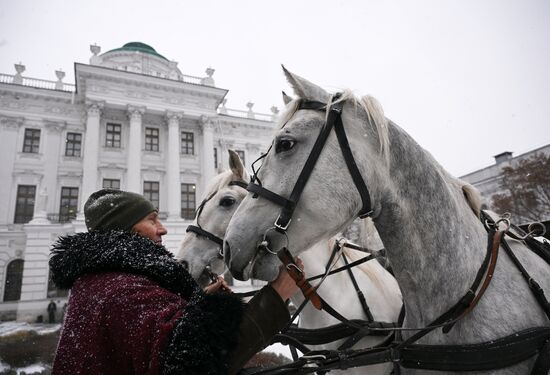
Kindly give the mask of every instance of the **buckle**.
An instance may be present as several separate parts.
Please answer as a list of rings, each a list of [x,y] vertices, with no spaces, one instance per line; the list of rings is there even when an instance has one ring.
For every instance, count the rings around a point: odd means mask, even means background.
[[[361,214],[360,213],[358,217],[361,219],[364,219],[371,216],[373,212],[373,210],[371,210],[365,213]]]
[[[280,213],[276,220],[274,224],[275,228],[276,228],[281,231],[286,232],[286,230],[288,229],[290,222],[291,224],[292,219],[289,219],[286,225],[280,225],[279,222],[280,218],[281,220],[281,215]]]

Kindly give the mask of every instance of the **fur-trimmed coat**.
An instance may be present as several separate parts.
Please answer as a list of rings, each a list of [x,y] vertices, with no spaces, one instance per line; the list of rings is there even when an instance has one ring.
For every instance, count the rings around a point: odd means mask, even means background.
[[[285,325],[289,318],[283,302],[271,287],[266,287],[246,305],[233,295],[226,293],[205,294],[186,271],[164,247],[138,235],[119,232],[87,232],[60,238],[53,247],[50,268],[53,281],[59,288],[71,288],[70,300],[54,362],[52,374],[118,374],[224,374],[237,372],[252,355],[267,345],[271,337]]]

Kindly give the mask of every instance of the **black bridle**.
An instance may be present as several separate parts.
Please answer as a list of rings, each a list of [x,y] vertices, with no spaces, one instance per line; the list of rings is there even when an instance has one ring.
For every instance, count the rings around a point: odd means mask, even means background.
[[[200,224],[200,216],[204,208],[205,204],[209,201],[215,196],[218,191],[215,191],[201,202],[196,211],[196,215],[195,216],[197,225],[189,225],[185,231],[194,233],[198,236],[206,238],[220,246],[220,250],[218,254],[219,258],[223,259],[223,239],[208,231],[202,228]],[[246,190],[247,185],[244,181],[234,180],[229,183],[228,186],[238,186]]]
[[[296,110],[324,110],[329,107],[326,121],[322,128],[288,199],[255,183],[257,177],[255,173],[247,188],[248,191],[254,193],[254,197],[260,196],[282,207],[281,211],[274,224],[275,229],[281,233],[285,233],[291,221],[294,211],[307,182],[312,172],[329,135],[332,129],[334,128],[343,156],[354,183],[361,197],[363,204],[361,209],[357,215],[361,218],[366,218],[372,214],[372,210],[370,194],[353,156],[343,124],[341,117],[344,101],[339,99],[342,94],[335,94],[332,101],[328,104],[316,101],[301,100]]]
[[[405,340],[357,351],[322,351],[310,352],[291,364],[256,372],[269,374],[303,373],[339,369],[389,362],[408,368],[413,368],[446,371],[461,371],[484,370],[507,367],[522,361],[535,355],[539,355],[531,373],[533,375],[546,375],[550,368],[550,328],[546,327],[531,328],[500,339],[478,344],[448,345],[423,345],[416,342],[437,328],[442,328],[444,333],[448,333],[454,325],[474,308],[491,281],[501,243],[514,261],[514,255],[502,237],[507,231],[499,231],[497,221],[494,228],[488,229],[488,240],[487,253],[471,287],[457,303],[425,327],[415,328],[374,328],[373,331],[418,331]],[[362,219],[372,214],[370,194],[353,157],[341,118],[344,101],[337,101],[341,95],[337,93],[330,104],[327,119],[320,132],[292,191],[288,199],[255,183],[258,179],[256,171],[247,189],[256,197],[260,196],[282,207],[281,211],[274,224],[275,229],[285,235],[291,221],[293,213],[332,128],[334,128],[346,164],[364,205],[357,215]],[[550,304],[538,284],[524,271],[519,262],[514,263],[522,273],[546,314],[550,319]],[[326,108],[327,104],[314,101],[301,101],[296,110],[321,110]],[[347,324],[352,328],[354,324]]]

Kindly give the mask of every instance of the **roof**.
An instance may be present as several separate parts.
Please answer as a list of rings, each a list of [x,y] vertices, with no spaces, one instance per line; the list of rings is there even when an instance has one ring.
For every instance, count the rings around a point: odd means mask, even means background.
[[[165,57],[156,52],[156,50],[152,47],[144,43],[140,42],[129,42],[122,46],[122,47],[111,50],[106,52],[107,53],[112,52],[125,51],[129,51],[131,52],[136,51],[153,55],[161,58],[168,61]]]

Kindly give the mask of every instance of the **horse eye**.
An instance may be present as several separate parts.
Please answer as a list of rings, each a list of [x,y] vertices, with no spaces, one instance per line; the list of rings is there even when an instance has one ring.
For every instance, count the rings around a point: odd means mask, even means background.
[[[225,207],[229,207],[233,205],[236,201],[234,198],[230,197],[226,197],[222,198],[219,204],[220,206]]]
[[[292,149],[296,142],[292,140],[286,139],[282,139],[277,142],[275,152],[276,150],[276,153],[288,151],[291,149]]]

